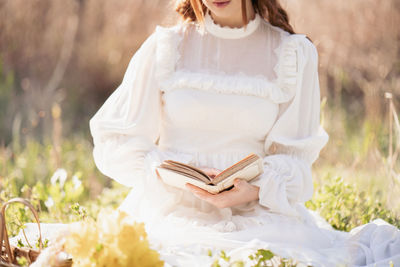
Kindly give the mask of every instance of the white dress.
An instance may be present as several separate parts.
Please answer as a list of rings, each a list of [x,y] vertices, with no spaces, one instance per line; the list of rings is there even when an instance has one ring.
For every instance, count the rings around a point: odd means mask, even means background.
[[[178,266],[209,266],[212,262],[206,250],[224,250],[234,257],[246,257],[253,249],[262,248],[270,249],[279,255],[296,259],[317,266],[348,266],[389,266],[389,261],[400,266],[400,233],[395,227],[379,220],[355,229],[350,233],[335,231],[321,218],[304,207],[304,203],[312,197],[313,189],[311,166],[328,140],[328,136],[320,124],[320,93],[318,77],[318,55],[314,44],[301,34],[290,34],[270,24],[258,15],[244,28],[220,27],[207,13],[203,29],[197,23],[184,23],[168,28],[158,26],[132,58],[121,84],[89,122],[94,141],[94,159],[101,172],[132,189],[120,208],[133,216],[136,220],[145,222],[151,242],[160,252],[167,264]],[[235,207],[219,209],[188,192],[165,185],[155,177],[154,167],[165,159],[173,159],[197,165],[224,169],[250,153],[255,153],[264,158],[264,174],[252,182],[260,187],[259,200]]]

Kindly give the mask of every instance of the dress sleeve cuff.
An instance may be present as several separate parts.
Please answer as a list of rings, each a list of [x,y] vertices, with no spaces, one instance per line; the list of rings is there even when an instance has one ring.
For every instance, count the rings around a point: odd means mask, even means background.
[[[264,158],[264,174],[251,183],[259,187],[259,204],[268,208],[272,212],[284,214],[291,216],[299,216],[298,207],[299,203],[301,205],[312,197],[313,187],[312,183],[311,170],[310,166],[298,159],[293,158],[288,155],[279,154],[277,155],[268,156]]]

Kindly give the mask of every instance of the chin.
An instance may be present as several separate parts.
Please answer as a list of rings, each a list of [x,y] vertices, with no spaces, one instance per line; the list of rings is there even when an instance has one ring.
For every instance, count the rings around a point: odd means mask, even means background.
[[[241,2],[231,0],[229,4],[223,7],[219,7],[215,6],[212,2],[207,4],[207,6],[211,11],[214,14],[218,17],[223,18],[228,18],[234,16],[236,16],[235,15],[241,7],[239,4]],[[218,1],[223,2],[223,1],[218,0]]]
[[[218,9],[212,8],[214,9],[210,9],[212,13],[216,16],[220,18],[227,18],[232,17],[232,16],[234,12],[233,12],[227,8],[225,9]]]

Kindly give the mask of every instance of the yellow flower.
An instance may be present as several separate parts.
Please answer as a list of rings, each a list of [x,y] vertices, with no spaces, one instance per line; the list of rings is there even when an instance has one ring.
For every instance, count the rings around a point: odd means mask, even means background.
[[[160,259],[157,251],[150,249],[149,244],[143,223],[133,222],[126,213],[116,211],[112,213],[101,211],[98,216],[97,222],[88,219],[72,226],[69,234],[66,239],[65,246],[65,251],[73,256],[74,266],[86,267],[99,266],[138,266],[142,267],[151,266],[162,266],[165,264]]]

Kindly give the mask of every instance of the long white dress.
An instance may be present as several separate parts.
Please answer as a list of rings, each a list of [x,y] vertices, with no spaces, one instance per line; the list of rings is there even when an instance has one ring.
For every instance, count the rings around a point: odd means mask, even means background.
[[[296,259],[315,266],[378,266],[389,266],[390,261],[400,266],[400,234],[398,229],[380,220],[359,227],[348,233],[333,230],[324,220],[304,207],[304,203],[312,197],[313,189],[311,166],[328,140],[328,136],[320,124],[320,93],[318,77],[318,55],[315,46],[304,35],[288,33],[270,24],[258,15],[244,28],[222,27],[214,22],[208,13],[203,28],[196,23],[182,23],[172,27],[157,27],[132,58],[121,84],[89,122],[94,142],[94,159],[100,172],[133,189],[119,208],[134,216],[136,220],[145,222],[151,242],[160,252],[167,264],[178,266],[210,266],[211,258],[207,256],[207,250],[218,251],[223,250],[239,258],[258,248],[270,249],[279,255]],[[244,205],[220,209],[195,197],[192,193],[165,185],[155,177],[154,167],[165,159],[173,159],[197,165],[224,169],[250,153],[256,153],[263,158],[265,173],[251,183],[260,186],[259,200]]]

